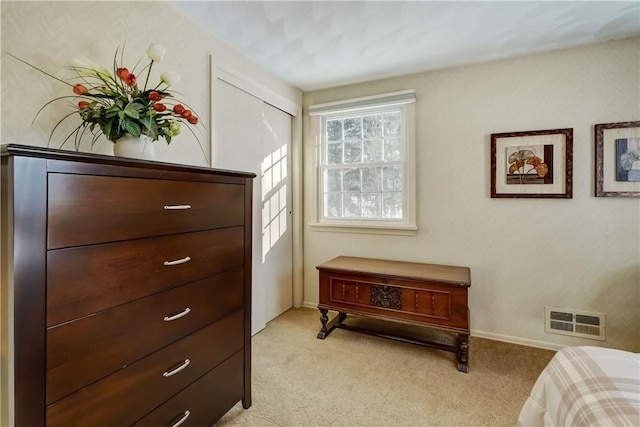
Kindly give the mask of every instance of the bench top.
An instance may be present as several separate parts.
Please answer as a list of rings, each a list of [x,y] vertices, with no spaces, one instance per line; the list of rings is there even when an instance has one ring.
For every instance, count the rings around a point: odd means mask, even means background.
[[[410,279],[429,280],[455,284],[469,287],[471,284],[470,269],[467,267],[400,261],[366,258],[340,256],[315,267],[319,270],[329,270],[350,273],[367,274],[381,276]]]

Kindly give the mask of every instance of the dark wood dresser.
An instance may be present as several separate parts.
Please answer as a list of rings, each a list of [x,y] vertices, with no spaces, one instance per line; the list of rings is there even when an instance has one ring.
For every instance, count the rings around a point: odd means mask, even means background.
[[[340,256],[318,266],[319,274],[319,305],[322,326],[317,338],[323,339],[336,327],[404,341],[457,353],[458,371],[468,372],[468,338],[470,333],[468,299],[468,289],[471,284],[469,268],[463,267]],[[433,340],[420,339],[405,335],[384,333],[370,328],[363,328],[345,323],[348,313],[439,329],[453,334],[456,338],[456,343],[452,345]],[[328,310],[338,311],[337,315],[329,322]]]
[[[2,250],[1,302],[2,306],[2,424],[20,427],[54,426],[211,426],[240,400],[246,409],[251,405],[251,223],[253,174],[6,144],[1,150]]]

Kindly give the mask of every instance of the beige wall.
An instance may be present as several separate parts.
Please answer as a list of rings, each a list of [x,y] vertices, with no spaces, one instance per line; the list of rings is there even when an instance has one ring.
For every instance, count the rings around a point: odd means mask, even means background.
[[[167,47],[166,55],[161,63],[155,64],[150,81],[157,81],[161,72],[176,71],[181,75],[181,81],[172,87],[200,116],[207,129],[198,137],[208,157],[210,150],[210,54],[217,65],[232,70],[240,70],[244,76],[299,104],[301,100],[301,92],[272,75],[259,66],[242,56],[223,42],[210,36],[206,32],[163,1],[124,2],[102,1],[70,2],[30,2],[2,2],[0,9],[2,16],[2,49],[11,53],[63,79],[74,75],[63,67],[72,64],[74,58],[84,56],[110,69],[116,48],[125,44],[125,59],[132,69],[138,59],[147,64],[146,50],[151,43],[159,43]],[[2,53],[2,116],[1,141],[40,146],[45,146],[50,133],[58,120],[70,111],[64,101],[46,109],[32,126],[32,120],[41,106],[56,97],[72,94],[67,87]],[[206,166],[210,162],[203,155],[196,139],[188,131],[185,124],[181,135],[175,138],[169,146],[162,141],[156,145],[157,160]],[[81,151],[112,154],[112,144],[102,137],[92,150],[89,144],[83,144]],[[56,149],[80,121],[68,119],[68,126],[58,131],[51,146]],[[64,148],[74,150],[73,142],[65,144]]]
[[[551,347],[562,345],[600,345],[640,352],[640,199],[625,198],[593,198],[594,124],[640,120],[640,39],[635,38],[507,60],[449,69],[306,93],[303,100],[304,107],[314,104],[405,89],[416,89],[418,233],[416,237],[369,235],[312,231],[308,225],[304,229],[305,276],[304,301],[310,307],[318,303],[317,265],[339,254],[467,266],[472,270],[472,286],[470,290],[471,327],[474,334],[498,339]],[[573,199],[490,199],[490,133],[565,128],[574,128],[574,168]],[[606,343],[544,333],[544,305],[606,313],[607,339]],[[304,192],[305,224],[314,221],[314,136],[310,134],[308,114],[304,119]]]
[[[309,93],[304,98],[305,105],[414,87],[417,92],[418,236],[404,237],[318,232],[304,228],[305,272],[304,301],[310,305],[317,303],[317,264],[340,254],[466,265],[472,268],[471,308],[473,329],[476,334],[543,345],[601,344],[597,342],[544,333],[542,319],[544,304],[607,313],[607,346],[640,351],[640,202],[636,199],[605,199],[593,197],[593,124],[640,119],[640,42],[637,38],[515,59],[414,75]],[[183,78],[175,87],[201,116],[209,117],[209,53],[218,63],[237,70],[290,99],[299,101],[300,93],[199,29],[164,2],[1,2],[2,48],[54,73],[81,54],[108,66],[116,46],[126,43],[127,56],[132,59],[143,57],[150,42],[165,44],[168,52],[156,71],[178,71]],[[574,127],[574,198],[570,200],[489,199],[489,137],[490,133]],[[32,125],[33,116],[46,101],[66,94],[67,88],[2,54],[1,141],[43,146],[61,111],[50,109]],[[169,146],[158,144],[158,160],[200,165],[208,164],[194,140],[187,132]],[[313,137],[305,132],[304,163],[305,225],[313,221]],[[110,143],[105,141],[95,145],[93,152],[110,153]],[[211,145],[208,133],[201,140],[208,154]]]

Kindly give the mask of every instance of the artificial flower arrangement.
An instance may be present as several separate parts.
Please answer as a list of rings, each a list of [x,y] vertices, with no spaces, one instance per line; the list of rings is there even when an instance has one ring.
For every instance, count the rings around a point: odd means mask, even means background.
[[[173,138],[181,133],[181,125],[185,121],[194,126],[199,122],[197,115],[183,102],[181,104],[167,88],[181,79],[178,73],[170,72],[161,74],[159,83],[153,87],[148,86],[153,63],[162,61],[166,50],[161,44],[151,44],[146,52],[150,62],[137,72],[136,67],[140,62],[131,70],[123,66],[123,48],[120,52],[120,60],[118,64],[118,48],[114,56],[113,71],[96,65],[85,59],[77,59],[72,66],[66,67],[77,74],[78,83],[69,83],[46,72],[13,55],[9,55],[31,67],[71,87],[74,95],[62,96],[48,102],[36,113],[36,118],[45,107],[57,101],[71,98],[75,100],[73,111],[64,116],[54,127],[49,138],[50,142],[56,129],[64,120],[78,113],[83,122],[75,128],[64,141],[61,147],[74,135],[76,150],[88,131],[92,136],[92,146],[102,134],[113,143],[127,134],[136,137],[145,135],[156,142],[161,136],[169,144]],[[143,87],[139,86],[139,77],[147,71]],[[199,140],[193,129],[189,128],[195,137]]]

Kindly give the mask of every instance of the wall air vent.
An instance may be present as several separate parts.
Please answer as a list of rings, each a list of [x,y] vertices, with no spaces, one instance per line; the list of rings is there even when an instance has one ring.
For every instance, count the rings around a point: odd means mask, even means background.
[[[595,313],[572,310],[573,309],[562,309],[545,306],[545,332],[598,340],[605,341],[605,313]]]

